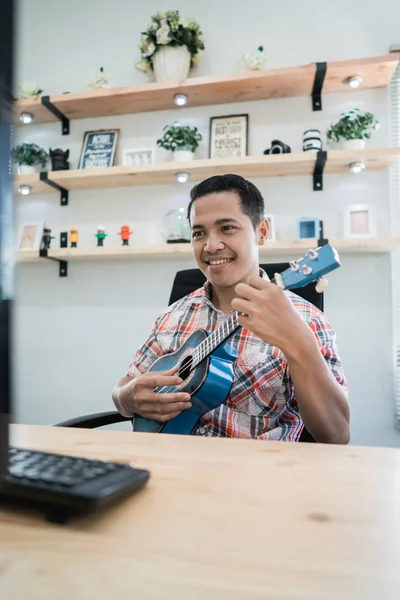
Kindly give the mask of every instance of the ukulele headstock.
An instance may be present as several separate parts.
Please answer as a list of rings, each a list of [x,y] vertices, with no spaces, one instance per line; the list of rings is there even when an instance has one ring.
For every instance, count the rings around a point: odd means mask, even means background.
[[[290,268],[279,274],[275,274],[275,280],[278,286],[284,289],[290,289],[303,287],[313,282],[319,280],[316,288],[318,292],[322,292],[326,286],[326,281],[323,276],[332,271],[340,266],[340,260],[337,252],[330,244],[326,244],[313,250],[309,250],[303,257],[295,261],[290,261]]]

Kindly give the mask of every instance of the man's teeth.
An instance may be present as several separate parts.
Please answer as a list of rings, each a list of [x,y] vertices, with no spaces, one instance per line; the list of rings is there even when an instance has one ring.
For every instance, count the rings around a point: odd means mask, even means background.
[[[211,265],[217,265],[225,263],[230,262],[233,260],[231,259],[222,259],[218,260],[211,260],[207,262]]]

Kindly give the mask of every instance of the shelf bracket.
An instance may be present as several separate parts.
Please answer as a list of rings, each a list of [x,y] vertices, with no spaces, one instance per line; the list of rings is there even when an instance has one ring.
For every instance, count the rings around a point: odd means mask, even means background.
[[[48,249],[40,249],[39,256],[46,259],[55,261],[59,263],[59,277],[68,277],[68,262],[48,255]],[[67,248],[67,232],[61,232],[60,237],[60,248]]]
[[[324,81],[327,69],[327,62],[316,62],[316,68],[313,87],[312,92],[312,105],[313,111],[318,111],[322,110],[322,102],[321,95]]]
[[[313,191],[323,191],[323,173],[327,158],[327,151],[318,151],[314,169],[313,178]]]
[[[41,172],[40,175],[40,180],[44,182],[48,185],[54,188],[59,191],[60,191],[60,205],[63,206],[67,206],[68,204],[69,197],[68,190],[62,187],[58,184],[48,179],[48,172]]]
[[[319,222],[319,232],[318,247],[320,247],[329,243],[329,240],[325,238],[324,239],[323,222],[321,219]]]
[[[62,135],[69,135],[70,131],[70,120],[50,102],[50,96],[42,96],[41,101],[42,105],[46,108],[60,120],[62,125]]]

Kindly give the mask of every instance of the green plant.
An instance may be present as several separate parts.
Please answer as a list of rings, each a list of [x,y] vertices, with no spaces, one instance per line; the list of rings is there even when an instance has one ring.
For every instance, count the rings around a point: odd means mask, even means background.
[[[363,113],[357,108],[344,113],[342,113],[338,121],[332,124],[326,133],[329,140],[338,141],[342,138],[346,140],[361,139],[370,139],[372,132],[379,128],[379,122],[370,112]]]
[[[194,152],[202,139],[202,135],[198,131],[197,127],[183,126],[176,122],[171,125],[168,125],[163,128],[164,133],[162,137],[157,140],[157,145],[167,150],[173,151],[187,149]]]
[[[142,38],[139,47],[141,54],[141,60],[136,63],[136,68],[146,73],[153,69],[152,60],[154,55],[158,49],[167,45],[176,46],[186,46],[191,56],[191,67],[197,62],[199,50],[203,50],[205,47],[202,38],[202,32],[198,24],[194,19],[182,20],[178,10],[171,10],[163,12],[158,12],[151,17],[152,22],[146,30],[142,34]]]
[[[38,145],[30,142],[25,142],[21,144],[16,146],[12,153],[12,157],[15,162],[19,165],[27,165],[32,166],[37,164],[42,167],[46,166],[48,158],[48,153]]]

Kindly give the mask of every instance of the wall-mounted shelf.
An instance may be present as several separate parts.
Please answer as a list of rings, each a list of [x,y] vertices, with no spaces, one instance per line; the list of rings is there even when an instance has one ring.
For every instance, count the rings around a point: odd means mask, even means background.
[[[158,246],[146,246],[86,247],[52,249],[48,251],[48,256],[59,260],[68,261],[117,260],[124,259],[165,259],[188,258],[192,257],[191,244],[166,244]],[[391,253],[400,243],[400,238],[367,238],[363,239],[337,239],[329,240],[330,244],[336,248],[339,254],[368,253]],[[271,241],[264,246],[260,247],[260,258],[266,258],[274,256],[286,256],[296,259],[305,253],[308,249],[317,247],[317,240],[302,240],[300,241]],[[24,263],[45,262],[45,259],[39,257],[37,251],[24,251],[18,253],[18,262]]]
[[[166,184],[175,182],[175,174],[179,172],[188,172],[190,184],[213,175],[233,172],[248,178],[307,175],[313,175],[317,152],[311,151],[302,153],[253,156],[235,159],[214,159],[196,160],[185,163],[172,162],[147,165],[139,167],[127,166],[47,172],[48,180],[54,182],[66,190],[83,190],[144,185]],[[333,150],[328,152],[325,173],[339,173],[348,172],[350,162],[364,161],[367,170],[382,170],[390,168],[400,153],[400,147],[388,148],[353,150]],[[16,194],[20,185],[27,185],[31,187],[31,193],[53,193],[57,190],[40,180],[40,174],[18,175],[13,182]]]
[[[188,79],[182,83],[150,83],[134,86],[56,95],[46,97],[46,103],[56,110],[52,112],[43,103],[41,98],[15,100],[15,123],[20,124],[19,116],[23,112],[33,114],[33,124],[53,122],[60,120],[60,114],[69,119],[78,119],[175,109],[174,95],[179,93],[188,96],[188,107],[223,104],[276,98],[300,96],[311,96],[316,74],[316,63],[307,65],[265,70]],[[388,86],[399,61],[400,55],[391,54],[376,57],[351,60],[328,62],[322,93],[345,92],[352,91],[345,79],[355,75],[362,75],[363,83],[359,89],[365,89]]]

